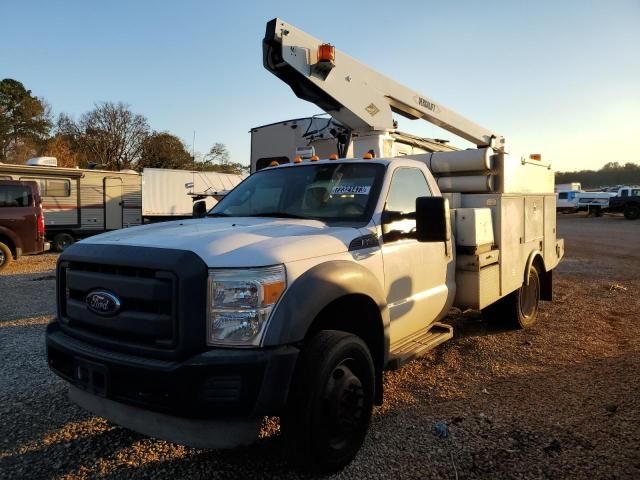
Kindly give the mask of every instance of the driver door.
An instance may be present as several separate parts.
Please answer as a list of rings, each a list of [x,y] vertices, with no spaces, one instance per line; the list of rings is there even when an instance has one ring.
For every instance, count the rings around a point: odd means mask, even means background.
[[[421,243],[414,239],[395,239],[388,234],[394,230],[404,233],[410,233],[415,230],[415,220],[401,220],[383,226],[383,240],[382,253],[384,265],[385,291],[391,320],[390,331],[391,345],[424,329],[435,320],[445,307],[448,295],[448,289],[446,285],[447,268],[450,258],[446,251],[444,242],[432,243]],[[400,167],[394,170],[384,210],[406,213],[415,212],[415,198],[432,195],[425,177],[419,168]]]

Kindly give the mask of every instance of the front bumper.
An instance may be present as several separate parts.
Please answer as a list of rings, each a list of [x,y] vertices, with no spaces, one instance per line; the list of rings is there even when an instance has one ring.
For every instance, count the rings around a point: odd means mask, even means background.
[[[290,384],[299,350],[291,346],[257,349],[213,349],[180,361],[170,361],[137,356],[104,349],[77,339],[61,331],[57,321],[53,321],[47,326],[46,337],[48,364],[55,373],[82,391],[114,401],[178,417],[189,418],[225,418],[258,417],[268,415],[279,415],[285,406]]]

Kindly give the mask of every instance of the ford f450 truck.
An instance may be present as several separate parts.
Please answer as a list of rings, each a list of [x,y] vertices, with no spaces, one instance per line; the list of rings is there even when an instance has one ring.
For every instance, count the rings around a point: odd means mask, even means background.
[[[248,177],[208,212],[193,208],[199,218],[131,228],[98,235],[70,246],[60,257],[57,268],[57,315],[46,330],[49,367],[70,384],[70,398],[81,406],[116,423],[156,437],[199,447],[219,448],[247,444],[256,438],[263,416],[278,416],[293,457],[308,468],[326,471],[339,470],[355,456],[365,438],[374,405],[384,399],[383,371],[397,368],[452,337],[452,327],[440,322],[452,306],[482,310],[490,320],[528,329],[538,320],[539,300],[552,300],[552,272],[564,254],[563,241],[556,238],[554,172],[538,158],[509,157],[502,140],[425,98],[418,95],[412,115],[444,116],[439,123],[477,140],[478,149],[384,158],[389,131],[374,130],[363,122],[375,111],[375,128],[394,128],[384,124],[385,109],[408,111],[413,97],[392,81],[332,49],[325,65],[311,72],[304,62],[318,65],[323,44],[280,20],[269,22],[265,39],[265,66],[295,87],[310,81],[298,93],[320,103],[331,115],[336,106],[317,99],[321,92],[334,88],[323,83],[334,76],[355,83],[366,77],[374,92],[364,103],[364,113],[344,95],[331,91],[343,123],[353,127],[355,159],[311,159],[272,165]],[[284,58],[303,49],[314,56]]]

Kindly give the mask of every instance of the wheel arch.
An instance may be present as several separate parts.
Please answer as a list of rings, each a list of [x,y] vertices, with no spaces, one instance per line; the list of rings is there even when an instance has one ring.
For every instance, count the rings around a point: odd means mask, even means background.
[[[530,253],[525,266],[523,284],[528,286],[529,282],[530,273],[532,266],[535,266],[540,278],[540,300],[552,301],[552,270],[547,270],[542,253],[536,249]]]
[[[317,332],[324,329],[342,330],[357,335],[365,341],[372,355],[376,369],[376,403],[382,399],[382,371],[388,356],[390,342],[389,337],[389,329],[390,319],[382,286],[371,271],[356,263],[344,260],[337,260],[319,264],[305,272],[290,285],[280,301],[269,322],[263,346],[272,346],[304,342]]]
[[[383,392],[383,377],[382,373],[387,360],[390,342],[388,332],[385,328],[378,307],[371,297],[361,294],[348,294],[329,303],[316,317],[309,327],[305,337],[305,342],[321,330],[340,330],[357,336],[365,342],[371,354],[375,368],[376,375],[375,390],[375,398],[376,404],[382,404]]]
[[[13,256],[16,257],[18,256],[18,251],[22,246],[19,238],[10,230],[4,227],[0,227],[0,242],[4,243],[10,250]]]

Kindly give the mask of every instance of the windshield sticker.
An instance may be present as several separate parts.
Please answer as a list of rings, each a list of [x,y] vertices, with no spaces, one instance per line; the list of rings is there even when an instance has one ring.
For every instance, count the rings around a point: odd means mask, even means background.
[[[370,191],[371,186],[353,185],[341,185],[333,187],[331,193],[334,195],[349,194],[364,195],[368,195]]]

